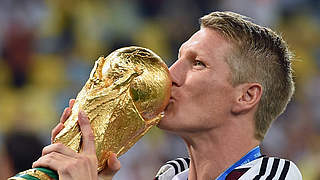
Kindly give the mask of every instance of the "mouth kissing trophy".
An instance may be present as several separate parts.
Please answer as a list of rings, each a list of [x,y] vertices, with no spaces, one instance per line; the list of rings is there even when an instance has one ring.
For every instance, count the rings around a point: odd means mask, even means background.
[[[118,157],[124,153],[131,147],[146,133],[155,125],[159,122],[163,115],[162,113],[168,102],[170,95],[171,81],[167,67],[160,57],[148,49],[134,46],[118,49],[105,58],[101,57],[97,60],[88,80],[78,95],[72,109],[72,113],[64,124],[64,127],[55,138],[53,142],[58,142],[62,143],[76,152],[81,152],[81,133],[79,125],[77,123],[78,117],[78,113],[81,109],[87,114],[95,136],[95,141],[96,153],[98,161],[98,172],[104,169],[107,160],[111,152],[116,153]],[[19,173],[15,176],[8,179],[11,180],[24,179],[41,180],[47,180],[58,179],[57,173],[52,170],[45,168],[34,168]]]

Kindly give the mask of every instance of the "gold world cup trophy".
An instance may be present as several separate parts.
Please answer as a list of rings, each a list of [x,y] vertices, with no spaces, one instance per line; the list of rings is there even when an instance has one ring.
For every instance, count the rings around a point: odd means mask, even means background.
[[[95,136],[95,141],[96,153],[98,161],[98,172],[102,170],[106,165],[107,160],[111,152],[116,153],[118,157],[124,153],[131,147],[146,133],[155,125],[159,122],[163,115],[162,113],[168,102],[170,95],[171,81],[167,67],[160,57],[150,50],[142,47],[125,47],[115,51],[105,58],[101,56],[96,62],[88,80],[78,95],[72,109],[72,113],[64,124],[65,126],[54,139],[54,142],[60,142],[77,152],[81,152],[81,133],[79,125],[77,123],[78,117],[78,113],[81,109],[87,114]],[[22,179],[43,180],[59,179],[57,173],[52,170],[45,168],[34,168],[19,173],[15,176],[8,179],[13,180]]]

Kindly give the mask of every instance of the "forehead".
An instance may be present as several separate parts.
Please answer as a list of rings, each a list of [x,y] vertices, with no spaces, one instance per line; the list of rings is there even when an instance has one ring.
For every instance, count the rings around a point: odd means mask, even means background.
[[[200,30],[193,34],[191,38],[181,45],[180,49],[179,50],[179,56],[182,54],[191,52],[196,54],[200,56],[210,56],[218,58],[223,58],[227,56],[230,52],[232,47],[232,44],[225,38],[216,31],[212,29],[208,28],[201,28]]]

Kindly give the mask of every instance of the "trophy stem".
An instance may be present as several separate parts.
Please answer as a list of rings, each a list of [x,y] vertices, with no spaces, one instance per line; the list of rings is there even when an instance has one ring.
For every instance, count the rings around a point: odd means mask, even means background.
[[[59,178],[57,172],[56,172],[53,170],[46,168],[34,168],[32,169],[31,169],[21,172],[17,174],[13,177],[12,177],[7,180],[58,180]]]

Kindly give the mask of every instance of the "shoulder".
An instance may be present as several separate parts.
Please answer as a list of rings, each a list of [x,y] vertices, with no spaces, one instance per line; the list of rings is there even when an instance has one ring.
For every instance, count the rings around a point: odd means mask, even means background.
[[[231,172],[230,172],[226,178],[226,180],[231,179],[246,180],[250,179],[257,180],[302,180],[302,175],[297,167],[292,161],[285,159],[274,157],[262,157],[257,159],[246,164],[240,166],[236,168]],[[189,158],[178,158],[173,160],[169,161],[162,166],[156,175],[155,180],[167,180],[171,179],[176,175],[188,169],[190,160]]]
[[[302,180],[302,176],[299,170],[295,164],[292,161],[285,159],[274,157],[262,157],[260,158],[255,160],[247,164],[240,166],[235,169],[247,169],[247,170],[239,179],[239,180],[252,179],[258,179],[277,180],[284,180],[288,179],[293,180]]]
[[[188,169],[189,167],[190,159],[188,158],[178,158],[173,160],[172,160],[165,163],[159,170],[155,178],[155,180],[164,180],[171,179],[176,175]]]

